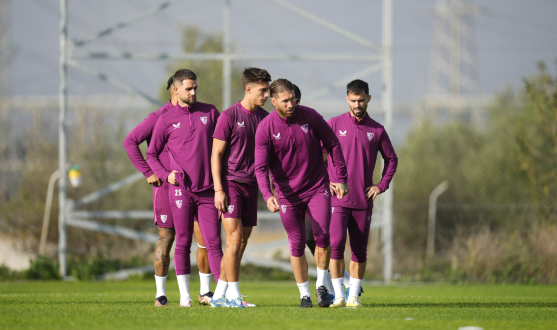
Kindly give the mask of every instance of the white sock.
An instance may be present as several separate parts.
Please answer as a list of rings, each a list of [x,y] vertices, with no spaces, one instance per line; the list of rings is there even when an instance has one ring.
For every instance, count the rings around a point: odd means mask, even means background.
[[[239,282],[228,282],[228,287],[226,291],[226,296],[227,300],[231,300],[235,299],[239,296],[240,296],[239,286]]]
[[[309,289],[309,282],[307,281],[303,283],[297,283],[300,293],[300,298],[302,298],[305,296],[311,297],[311,295]]]
[[[330,271],[327,271],[325,275],[325,282],[328,292],[332,294],[333,292],[334,294],[334,289],[331,277],[331,275]]]
[[[222,280],[219,280],[216,287],[214,294],[214,298],[219,299],[226,294],[227,288],[229,283]]]
[[[190,293],[189,295],[190,274],[186,274],[188,275],[177,275],[177,280],[179,288],[180,294],[180,304],[184,305],[188,303],[189,300],[191,300]]]
[[[206,293],[210,292],[210,286],[211,278],[212,274],[210,273],[207,274],[199,272],[200,282],[200,295],[206,294]]]
[[[344,284],[345,288],[351,287],[350,286],[350,276],[349,272],[345,269],[344,276]]]
[[[337,299],[341,297],[343,298],[345,297],[343,288],[342,287],[344,279],[342,278],[338,278],[336,279],[332,279],[332,285],[334,289],[335,298]]]
[[[165,289],[165,287],[167,276],[159,276],[155,275],[156,288],[157,290],[156,297],[154,298],[157,298],[161,296],[166,296]]]
[[[325,277],[328,270],[324,270],[320,269],[317,266],[317,275],[316,288],[318,288],[325,285]]]
[[[350,288],[349,297],[358,297],[360,291],[362,279],[350,278]]]

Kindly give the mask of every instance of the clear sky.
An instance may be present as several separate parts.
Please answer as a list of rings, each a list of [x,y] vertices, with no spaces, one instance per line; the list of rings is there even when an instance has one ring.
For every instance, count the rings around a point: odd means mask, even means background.
[[[479,62],[481,94],[493,94],[508,84],[518,87],[522,78],[536,71],[536,62],[546,60],[554,73],[557,56],[557,0],[488,0],[480,2],[487,10],[476,19],[477,53]],[[281,8],[270,2],[261,0],[232,0],[232,35],[236,51],[246,53],[358,54],[370,54],[369,50]],[[58,90],[59,0],[12,0],[12,35],[16,48],[13,64],[13,93],[17,95],[43,95],[56,94]],[[88,46],[83,50],[128,51],[137,53],[180,52],[180,28],[193,23],[204,31],[217,32],[222,30],[223,0],[186,0],[151,17]],[[425,92],[433,30],[433,19],[429,12],[435,0],[394,0],[394,96],[396,100],[408,101],[420,99]],[[287,1],[375,43],[380,44],[381,28],[381,0],[321,1],[317,0]],[[86,37],[111,25],[135,16],[164,1],[158,0],[103,0],[87,1],[69,0],[70,14],[69,32],[71,37]],[[315,63],[253,62],[240,65],[253,65],[267,68],[274,78],[286,77],[298,84],[306,94],[332,84],[340,78],[365,69],[366,63]],[[87,61],[82,63],[109,74],[149,94],[156,96],[158,86],[167,79],[166,62],[110,61]],[[70,69],[70,94],[114,94],[120,91]],[[361,77],[370,82],[372,95],[379,95],[380,73]],[[344,93],[344,88],[338,88],[325,98],[337,98]]]

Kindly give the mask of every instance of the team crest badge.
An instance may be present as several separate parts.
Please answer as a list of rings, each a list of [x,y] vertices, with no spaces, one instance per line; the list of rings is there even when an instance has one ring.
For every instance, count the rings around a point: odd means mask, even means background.
[[[176,200],[176,204],[179,209],[182,207],[182,200]]]
[[[286,213],[287,206],[285,205],[281,205],[282,212],[285,213]]]
[[[303,124],[305,125],[301,125],[301,128],[304,133],[308,133],[308,124]]]
[[[368,132],[367,135],[369,141],[371,141],[373,139],[374,135],[374,133],[370,132]]]
[[[200,117],[200,121],[201,120],[203,124],[207,124],[207,118],[209,117],[206,116],[204,117]]]
[[[165,223],[167,219],[167,215],[161,215],[161,220],[164,224]]]
[[[335,212],[334,211],[335,207],[332,207],[331,210],[331,214]]]
[[[228,208],[228,212],[231,213],[234,211],[234,205],[229,205]]]

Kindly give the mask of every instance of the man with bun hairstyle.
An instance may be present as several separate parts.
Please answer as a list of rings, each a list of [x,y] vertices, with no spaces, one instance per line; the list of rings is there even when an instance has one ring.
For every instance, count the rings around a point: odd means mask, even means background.
[[[153,198],[154,220],[155,225],[159,227],[159,239],[154,257],[155,279],[157,292],[154,306],[167,306],[167,300],[165,288],[170,260],[170,251],[175,238],[174,222],[168,194],[169,184],[161,180],[151,169],[142,155],[139,145],[145,141],[149,146],[155,124],[160,116],[175,107],[178,99],[173,87],[173,75],[168,79],[167,88],[171,95],[170,100],[162,107],[152,113],[129,133],[125,139],[123,145],[133,164],[146,178],[148,183],[153,186]],[[211,274],[204,242],[197,220],[194,225],[194,233],[199,246],[197,254],[197,261],[201,283],[199,301],[207,306],[210,302],[210,286]],[[160,154],[160,159],[164,166],[168,166],[170,161],[166,146]]]
[[[174,218],[174,225],[176,234],[175,267],[180,294],[180,307],[190,307],[192,302],[189,292],[189,280],[191,270],[190,255],[195,216],[196,216],[207,248],[210,267],[216,280],[219,278],[222,255],[222,244],[220,236],[220,224],[214,202],[213,184],[210,172],[210,154],[212,147],[212,136],[219,114],[217,108],[211,104],[197,102],[197,76],[191,70],[181,69],[175,73],[173,79],[174,89],[178,97],[178,102],[174,108],[160,116],[155,126],[147,154],[147,162],[155,174],[162,180],[170,184],[169,197]],[[160,155],[167,146],[170,161],[166,167],[161,161]]]
[[[270,89],[271,100],[275,110],[261,122],[256,133],[255,166],[257,181],[268,208],[271,212],[279,212],[289,240],[293,272],[300,292],[300,307],[313,307],[308,282],[308,265],[305,255],[305,217],[307,212],[312,217],[312,227],[316,244],[315,256],[318,269],[316,291],[319,307],[329,307],[330,299],[324,283],[325,274],[329,268],[330,252],[329,232],[331,195],[328,176],[323,160],[321,144],[331,155],[331,162],[336,166],[336,181],[331,185],[340,199],[348,193],[347,176],[344,160],[338,139],[322,117],[313,109],[295,104],[296,100],[294,95],[292,83],[286,79],[278,79],[271,84]],[[277,196],[272,195],[269,174],[270,172]]]

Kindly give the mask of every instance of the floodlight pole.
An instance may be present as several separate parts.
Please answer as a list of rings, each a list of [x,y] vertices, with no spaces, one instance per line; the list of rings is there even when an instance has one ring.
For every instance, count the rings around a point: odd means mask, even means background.
[[[385,115],[385,121],[384,126],[387,132],[391,132],[392,125],[393,71],[392,45],[393,41],[393,0],[383,0],[382,33],[383,66],[382,77],[383,82],[382,95],[382,105]],[[383,200],[383,222],[382,239],[383,243],[382,247],[383,261],[383,277],[386,284],[390,283],[392,278],[393,262],[393,246],[392,242],[393,236],[393,192],[394,184],[391,183],[390,188],[384,193]]]
[[[59,181],[59,216],[58,220],[59,238],[58,251],[60,275],[64,278],[66,275],[66,224],[65,220],[66,210],[66,191],[67,179],[65,165],[67,161],[66,136],[66,121],[67,99],[67,86],[66,82],[67,76],[67,49],[66,45],[68,36],[67,31],[68,16],[67,9],[67,4],[68,0],[60,0],[60,43],[59,74],[60,74],[59,91],[59,172],[60,176]]]
[[[223,111],[231,105],[231,56],[230,58],[231,50],[231,0],[225,0],[224,12],[223,27],[223,51],[224,55],[223,62],[223,93],[222,100],[223,104],[221,110]]]

